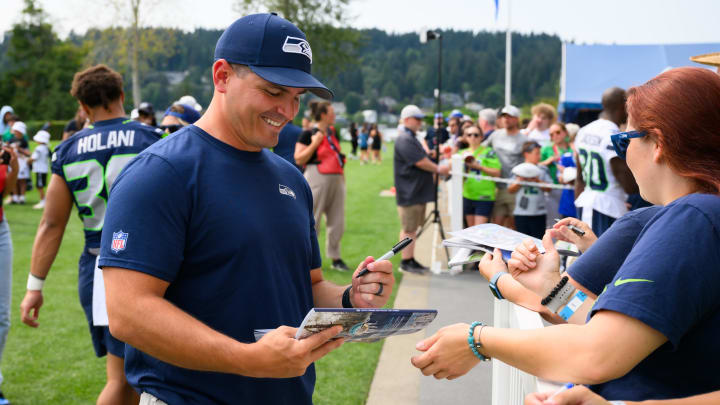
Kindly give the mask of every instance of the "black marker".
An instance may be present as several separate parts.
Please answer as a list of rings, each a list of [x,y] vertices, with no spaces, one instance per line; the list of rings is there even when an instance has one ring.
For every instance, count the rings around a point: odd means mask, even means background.
[[[413,242],[412,238],[407,237],[398,243],[389,251],[376,260],[377,261],[387,260],[402,250],[406,247]],[[370,272],[367,268],[363,268],[358,274],[356,278],[362,277]]]
[[[567,227],[576,234],[581,237],[585,235],[585,231],[571,224],[568,224]],[[558,218],[554,219],[556,223],[560,221],[560,219],[556,219]]]

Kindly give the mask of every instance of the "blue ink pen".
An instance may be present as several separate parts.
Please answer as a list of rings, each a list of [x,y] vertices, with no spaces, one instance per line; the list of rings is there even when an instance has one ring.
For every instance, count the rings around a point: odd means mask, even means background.
[[[572,388],[576,385],[572,383],[567,383],[564,385],[549,397],[548,400],[563,392]]]

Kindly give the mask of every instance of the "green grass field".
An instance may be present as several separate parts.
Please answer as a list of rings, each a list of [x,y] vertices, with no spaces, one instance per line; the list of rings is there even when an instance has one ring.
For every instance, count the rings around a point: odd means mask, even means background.
[[[41,213],[31,208],[38,200],[37,191],[28,192],[28,204],[6,206],[6,216],[11,228],[14,248],[12,324],[1,365],[5,381],[1,388],[12,404],[93,404],[105,380],[105,361],[94,356],[85,318],[79,303],[77,289],[77,262],[83,246],[82,227],[74,212],[69,224],[59,253],[54,263],[44,290],[45,303],[40,312],[40,328],[33,329],[21,323],[19,317],[19,305],[24,295],[33,241]],[[382,164],[361,166],[357,160],[348,160],[347,168],[346,229],[342,242],[342,257],[352,269],[368,255],[377,256],[387,251],[397,240],[399,227],[394,198],[379,197],[379,191],[392,187],[392,146],[390,145]],[[383,343],[379,342],[373,344],[353,343],[347,344],[316,363],[317,380],[314,402],[318,404],[364,404]],[[351,274],[331,270],[324,251],[324,230],[319,235],[325,278],[339,284],[348,284]],[[401,277],[396,268],[400,258],[394,258],[396,281]],[[349,151],[350,145],[345,143],[342,150]],[[390,305],[394,301],[395,290]]]

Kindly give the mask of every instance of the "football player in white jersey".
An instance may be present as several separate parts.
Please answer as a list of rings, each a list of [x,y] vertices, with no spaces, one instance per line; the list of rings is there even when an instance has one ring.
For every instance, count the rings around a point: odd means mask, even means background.
[[[637,192],[637,185],[625,161],[617,156],[612,146],[611,135],[620,132],[619,126],[627,121],[627,113],[625,107],[626,92],[621,88],[613,87],[604,92],[602,98],[603,110],[598,119],[585,126],[579,131],[575,141],[575,147],[577,151],[578,173],[575,192],[578,197],[575,202],[582,220],[587,223],[592,224],[593,232],[599,236],[618,218],[629,210],[625,204],[628,194]]]

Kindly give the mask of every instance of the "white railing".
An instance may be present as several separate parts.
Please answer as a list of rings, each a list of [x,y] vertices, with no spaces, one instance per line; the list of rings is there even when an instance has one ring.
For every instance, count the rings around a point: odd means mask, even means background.
[[[493,360],[492,389],[492,405],[511,405],[522,404],[525,396],[530,393],[541,391],[552,391],[560,387],[560,384],[543,380],[512,367],[498,360]],[[541,317],[537,313],[513,304],[506,300],[494,300],[494,316],[493,326],[501,328],[524,329],[535,329],[544,327]],[[451,231],[457,231],[463,228],[462,192],[464,173],[464,162],[462,156],[455,154],[452,158],[452,179],[447,183],[448,189],[448,209],[451,219]],[[455,248],[451,248],[454,254]]]

